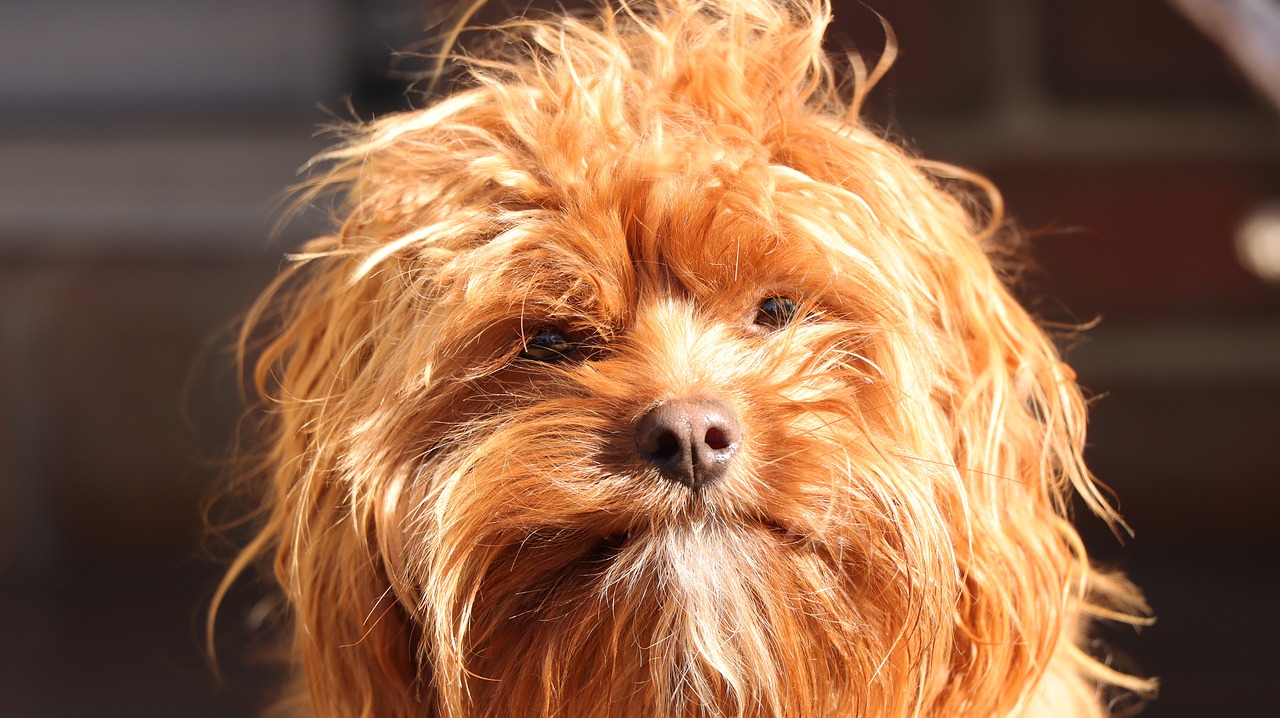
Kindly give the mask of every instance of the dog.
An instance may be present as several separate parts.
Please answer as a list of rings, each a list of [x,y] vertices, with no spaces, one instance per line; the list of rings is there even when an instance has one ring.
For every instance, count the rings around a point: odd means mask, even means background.
[[[509,49],[465,57],[462,87],[425,107],[363,124],[323,157],[305,200],[334,195],[340,218],[334,234],[310,242],[260,301],[245,331],[269,333],[254,372],[269,430],[262,528],[227,576],[268,555],[287,603],[299,683],[293,703],[304,715],[385,717],[1104,716],[1114,691],[1151,692],[1152,681],[1116,670],[1091,646],[1098,619],[1142,624],[1149,613],[1138,590],[1121,575],[1094,567],[1069,516],[1073,496],[1115,528],[1126,528],[1082,460],[1087,408],[1070,367],[1008,287],[1013,232],[994,187],[978,175],[915,157],[859,117],[864,98],[892,61],[892,48],[870,69],[855,55],[840,72],[821,47],[831,12],[826,0],[617,0],[594,16],[515,21],[497,31]]]

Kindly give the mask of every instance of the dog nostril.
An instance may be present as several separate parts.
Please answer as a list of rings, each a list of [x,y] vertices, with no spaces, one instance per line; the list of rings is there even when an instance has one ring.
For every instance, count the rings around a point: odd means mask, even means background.
[[[707,399],[688,399],[667,402],[651,409],[637,422],[635,433],[636,444],[642,458],[659,470],[664,477],[696,488],[719,479],[726,473],[738,445],[739,429],[735,413],[723,402]]]
[[[672,431],[663,431],[657,438],[650,453],[656,459],[660,461],[672,461],[678,459],[682,451],[681,442]]]
[[[706,445],[714,451],[718,451],[727,448],[731,443],[726,437],[723,430],[718,427],[714,426],[707,430],[704,441]]]

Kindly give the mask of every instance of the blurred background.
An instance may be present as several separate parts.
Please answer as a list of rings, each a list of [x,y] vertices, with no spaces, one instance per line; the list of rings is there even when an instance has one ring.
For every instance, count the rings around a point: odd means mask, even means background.
[[[305,160],[326,145],[318,126],[407,107],[408,80],[395,71],[391,50],[416,46],[437,7],[410,0],[8,0],[0,9],[0,716],[249,716],[275,680],[244,621],[257,594],[251,585],[233,594],[220,642],[223,681],[215,680],[201,648],[203,612],[229,552],[218,542],[206,547],[199,505],[221,481],[240,411],[227,329],[280,266],[282,253],[322,226],[304,217],[271,238],[283,192]],[[1122,545],[1094,520],[1082,522],[1092,550],[1144,586],[1160,621],[1139,636],[1120,628],[1106,636],[1165,686],[1146,716],[1280,716],[1280,698],[1269,683],[1280,668],[1277,555],[1280,545],[1280,122],[1274,109],[1216,45],[1165,0],[882,0],[871,3],[898,34],[901,60],[875,94],[871,117],[926,155],[983,171],[1003,189],[1011,214],[1034,234],[1039,271],[1030,276],[1024,293],[1042,316],[1057,321],[1102,321],[1068,352],[1094,397],[1089,454],[1096,473],[1116,490],[1136,537]],[[878,20],[862,5],[838,2],[833,48],[855,44],[873,57],[884,44]],[[1242,0],[1239,4],[1277,12],[1275,0]]]

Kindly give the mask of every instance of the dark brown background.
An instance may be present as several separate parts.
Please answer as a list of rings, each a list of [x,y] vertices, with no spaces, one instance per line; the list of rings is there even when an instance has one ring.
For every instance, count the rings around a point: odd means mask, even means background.
[[[280,254],[313,230],[304,221],[269,242],[274,203],[305,159],[325,144],[310,133],[349,103],[361,117],[404,106],[404,83],[388,76],[389,47],[407,47],[421,36],[414,2],[334,0],[54,0],[7,5],[0,27],[0,714],[7,716],[245,716],[274,677],[257,663],[242,620],[253,590],[235,594],[222,645],[227,680],[217,685],[200,653],[201,610],[221,568],[204,557],[198,501],[216,485],[239,411],[224,329],[277,269]],[[1262,202],[1280,199],[1280,131],[1275,111],[1259,100],[1219,52],[1161,0],[884,0],[873,4],[898,34],[902,55],[872,103],[874,118],[929,156],[978,169],[999,182],[1013,216],[1036,233],[1035,254],[1043,268],[1025,291],[1048,318],[1103,321],[1069,355],[1097,399],[1090,431],[1092,466],[1117,492],[1137,536],[1122,546],[1092,521],[1084,526],[1096,554],[1125,567],[1145,587],[1161,621],[1138,637],[1119,629],[1109,636],[1166,685],[1149,716],[1279,715],[1275,560],[1280,479],[1280,289],[1246,273],[1235,257],[1232,240],[1242,219]],[[874,56],[884,43],[877,19],[862,6],[838,2],[833,48],[855,43]]]

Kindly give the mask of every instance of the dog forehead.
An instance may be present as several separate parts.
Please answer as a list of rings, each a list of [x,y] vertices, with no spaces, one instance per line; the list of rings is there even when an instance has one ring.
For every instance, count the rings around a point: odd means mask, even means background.
[[[515,263],[501,265],[513,275],[501,281],[527,283],[544,301],[591,305],[580,309],[633,308],[647,297],[686,297],[701,303],[738,300],[767,286],[790,284],[823,272],[826,262],[812,236],[778,220],[773,199],[765,192],[739,184],[729,186],[712,178],[685,178],[658,183],[644,196],[618,197],[606,208],[587,202],[561,211],[523,235]]]
[[[708,308],[723,305],[737,312],[770,291],[811,295],[854,277],[856,286],[871,287],[878,262],[867,254],[880,252],[866,241],[878,232],[878,220],[863,193],[811,176],[780,160],[763,144],[712,135],[663,138],[661,153],[648,146],[619,147],[609,153],[593,153],[577,162],[537,163],[538,191],[521,199],[524,209],[494,225],[503,230],[473,246],[468,299],[507,303],[526,318],[537,312],[552,321],[561,316],[619,327],[627,325],[642,298],[687,297]]]

